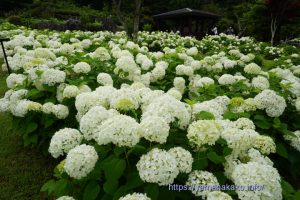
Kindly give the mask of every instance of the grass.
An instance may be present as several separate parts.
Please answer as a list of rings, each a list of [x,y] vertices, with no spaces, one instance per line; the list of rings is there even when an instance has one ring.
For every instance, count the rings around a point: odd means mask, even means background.
[[[46,157],[36,150],[23,147],[22,139],[12,125],[12,117],[8,114],[4,113],[0,113],[0,200],[34,200],[47,199],[44,194],[40,194],[40,189],[45,182],[50,179],[55,165],[55,161],[49,157]],[[5,73],[0,70],[0,97],[2,97],[7,89],[5,80],[7,76]]]

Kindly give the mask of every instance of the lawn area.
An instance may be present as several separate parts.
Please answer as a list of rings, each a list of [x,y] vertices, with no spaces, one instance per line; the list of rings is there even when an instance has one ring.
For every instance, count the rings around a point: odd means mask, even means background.
[[[22,143],[22,139],[12,127],[12,118],[9,114],[0,113],[0,200],[27,200],[48,199],[39,193],[41,186],[51,177],[55,162],[50,157],[46,157],[36,150],[24,148]],[[0,97],[2,97],[7,89],[5,80],[8,75],[0,70]]]

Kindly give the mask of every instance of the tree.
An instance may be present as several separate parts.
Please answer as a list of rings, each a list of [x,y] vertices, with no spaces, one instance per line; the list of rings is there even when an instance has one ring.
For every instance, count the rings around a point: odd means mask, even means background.
[[[285,22],[289,19],[294,17],[298,15],[299,16],[300,1],[298,0],[266,0],[266,4],[268,12],[270,16],[270,21],[271,39],[271,43],[273,46],[275,38],[278,31],[281,27],[284,22]]]
[[[136,41],[138,36],[139,26],[140,19],[140,15],[142,0],[135,0],[135,13],[134,17],[133,30],[133,37],[134,41]]]
[[[125,20],[122,16],[121,12],[121,8],[122,0],[113,0],[113,5],[115,13],[116,16],[119,22],[119,24],[120,22],[125,30],[127,29],[127,24],[126,26]]]

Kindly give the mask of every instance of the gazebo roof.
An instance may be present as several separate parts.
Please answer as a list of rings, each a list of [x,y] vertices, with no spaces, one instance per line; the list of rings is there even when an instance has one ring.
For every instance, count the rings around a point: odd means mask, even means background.
[[[156,19],[173,18],[175,18],[185,16],[191,16],[201,18],[210,18],[215,19],[220,17],[219,15],[209,12],[205,11],[188,8],[182,8],[184,9],[180,9],[163,13],[152,16]]]

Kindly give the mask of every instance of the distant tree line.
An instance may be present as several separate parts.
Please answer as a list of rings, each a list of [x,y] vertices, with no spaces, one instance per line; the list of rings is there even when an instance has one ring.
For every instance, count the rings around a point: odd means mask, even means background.
[[[72,4],[88,7],[102,14],[101,16],[106,16],[112,18],[120,29],[122,29],[134,35],[137,30],[145,29],[146,30],[155,30],[155,24],[153,20],[152,15],[173,10],[187,7],[214,12],[222,16],[217,25],[220,31],[224,31],[231,26],[234,28],[236,34],[240,36],[252,36],[261,41],[269,41],[273,43],[283,40],[288,40],[300,36],[300,0],[245,0],[243,1],[237,0],[171,0],[167,1],[157,0],[66,0],[63,5]],[[44,4],[47,2],[53,3],[53,5],[59,4],[61,0],[2,0],[0,6],[0,13],[5,13],[23,9],[24,12],[33,5]]]

